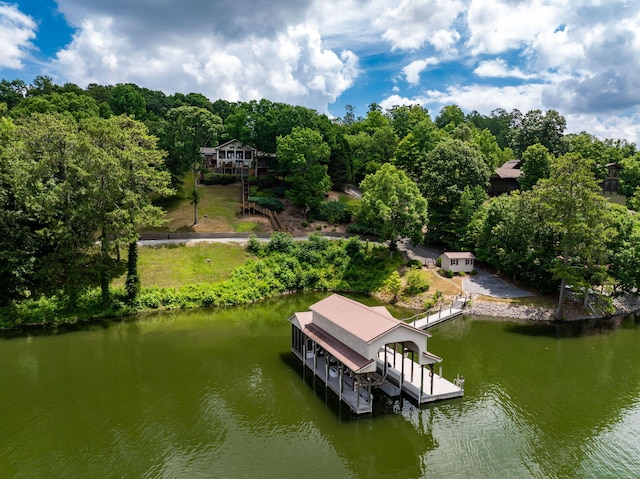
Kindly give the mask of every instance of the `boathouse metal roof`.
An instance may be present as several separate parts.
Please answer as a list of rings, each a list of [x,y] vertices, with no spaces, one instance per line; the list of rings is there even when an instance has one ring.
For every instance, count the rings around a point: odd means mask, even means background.
[[[311,311],[295,313],[290,319],[309,337],[355,372],[375,370],[375,362],[379,349],[390,343],[404,343],[407,349],[419,353],[418,360],[420,364],[431,364],[442,360],[426,351],[427,338],[431,336],[429,333],[394,318],[384,306],[370,307],[336,293],[308,307]]]

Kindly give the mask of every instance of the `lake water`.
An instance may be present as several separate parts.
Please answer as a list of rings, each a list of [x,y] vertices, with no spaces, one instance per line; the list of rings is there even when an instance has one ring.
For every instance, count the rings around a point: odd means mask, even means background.
[[[443,373],[449,379],[465,376],[465,397],[418,409],[406,400],[398,413],[350,420],[304,381],[289,361],[290,334],[289,313],[305,310],[324,295],[296,295],[247,307],[150,315],[134,321],[102,324],[79,330],[0,339],[0,478],[388,478],[640,478],[640,324],[635,318],[562,327],[460,317],[433,330],[428,350],[444,358]]]

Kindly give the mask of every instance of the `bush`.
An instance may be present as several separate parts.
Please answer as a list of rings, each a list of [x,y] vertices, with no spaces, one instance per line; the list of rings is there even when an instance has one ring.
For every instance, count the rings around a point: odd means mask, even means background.
[[[239,181],[239,180],[237,175],[223,174],[209,173],[205,173],[203,180],[204,185],[226,185],[233,184]]]
[[[412,259],[406,263],[406,265],[408,268],[417,269],[422,269],[422,265],[423,266],[421,261],[417,259]]]
[[[284,206],[282,202],[275,198],[259,196],[250,196],[248,199],[249,202],[253,202],[260,206],[260,207],[268,209],[276,212],[280,212],[284,210]]]
[[[407,272],[405,276],[406,282],[405,293],[409,295],[415,295],[427,291],[430,285],[428,278],[425,272],[421,270],[412,269]]]
[[[441,267],[442,259],[443,258],[439,257],[436,260],[435,265],[436,263],[436,267],[440,268]]]
[[[454,272],[451,270],[447,270],[439,269],[438,271],[440,275],[449,278],[453,278],[454,276]]]
[[[318,209],[318,216],[319,218],[332,224],[346,223],[350,221],[351,215],[348,209],[348,205],[345,203],[337,201],[329,201],[321,204]]]
[[[361,223],[352,223],[347,226],[347,232],[353,234],[368,234],[375,235],[375,231],[374,231],[370,228],[368,226],[364,225]]]

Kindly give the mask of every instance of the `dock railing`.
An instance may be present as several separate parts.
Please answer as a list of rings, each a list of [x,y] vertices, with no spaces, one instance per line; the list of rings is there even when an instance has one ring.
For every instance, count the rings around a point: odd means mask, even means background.
[[[451,317],[459,315],[466,305],[467,302],[471,300],[471,295],[466,295],[462,294],[455,297],[449,306],[445,307],[441,304],[437,310],[432,309],[418,313],[408,318],[404,318],[403,322],[408,323],[416,327],[423,329],[445,320]]]

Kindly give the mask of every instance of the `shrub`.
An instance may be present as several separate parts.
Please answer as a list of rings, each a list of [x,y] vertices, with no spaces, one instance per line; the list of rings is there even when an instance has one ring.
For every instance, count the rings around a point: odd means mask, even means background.
[[[209,173],[205,173],[203,180],[204,185],[226,185],[233,184],[238,182],[238,175],[223,174]]]
[[[253,202],[263,208],[269,209],[276,212],[280,212],[284,210],[284,206],[282,202],[275,198],[259,196],[250,196],[248,199],[249,202]]]
[[[435,263],[438,268],[440,268],[441,267],[442,259],[443,258],[439,257],[437,258]]]
[[[414,269],[410,269],[405,276],[406,282],[405,293],[409,295],[413,295],[421,293],[428,290],[429,286],[429,281],[427,276],[424,271]]]
[[[421,261],[417,259],[412,259],[406,263],[406,265],[408,268],[417,269],[422,269],[422,265],[423,266]]]
[[[473,269],[470,274],[473,275],[477,275],[478,273],[476,269]]]
[[[253,254],[257,254],[260,252],[261,246],[260,242],[257,238],[255,234],[250,234],[249,239],[247,246],[247,251],[248,251]]]
[[[329,201],[321,204],[318,209],[318,216],[319,218],[332,224],[346,223],[350,221],[351,217],[347,204],[339,201]]]

